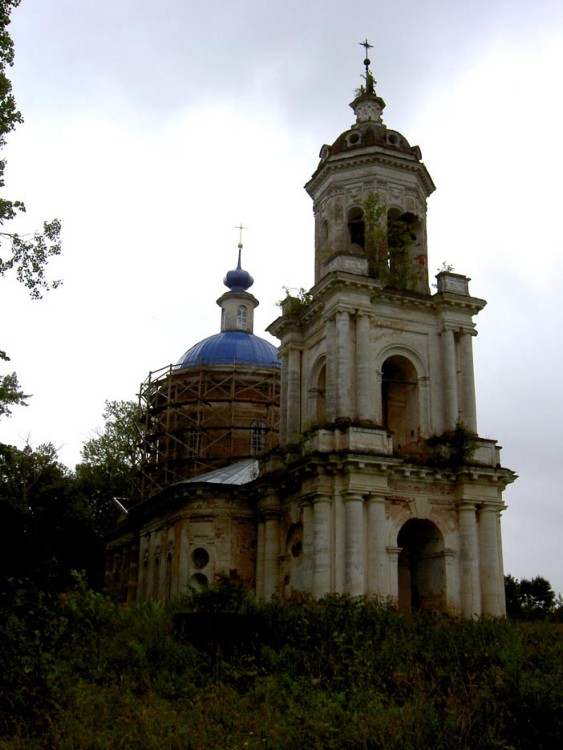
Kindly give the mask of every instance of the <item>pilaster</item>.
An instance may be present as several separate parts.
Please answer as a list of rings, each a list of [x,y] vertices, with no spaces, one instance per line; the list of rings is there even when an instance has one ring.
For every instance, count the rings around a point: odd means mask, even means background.
[[[331,546],[330,542],[331,532],[330,512],[331,508],[330,495],[320,494],[313,498],[313,544],[314,548],[313,555],[313,595],[316,599],[331,591]]]
[[[388,558],[385,541],[386,537],[386,521],[385,498],[381,496],[370,496],[367,501],[367,596],[385,599],[389,594]]]
[[[472,345],[472,334],[468,332],[462,332],[459,337],[460,355],[461,383],[461,396],[462,418],[465,425],[472,432],[477,433],[477,424],[475,392],[474,371]]]
[[[345,507],[345,592],[353,596],[362,596],[365,592],[365,540],[364,517],[364,503],[362,495],[354,492],[347,492],[344,497]]]
[[[462,613],[464,617],[469,618],[481,615],[481,598],[479,568],[479,551],[476,518],[476,508],[474,502],[463,501],[458,507],[460,555],[460,588]]]

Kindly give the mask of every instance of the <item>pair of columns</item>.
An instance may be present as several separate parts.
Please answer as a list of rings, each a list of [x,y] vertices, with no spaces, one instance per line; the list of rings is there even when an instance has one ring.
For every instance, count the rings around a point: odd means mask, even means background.
[[[459,417],[470,431],[477,433],[477,426],[472,342],[472,332],[463,331],[456,335],[453,329],[447,328],[441,332],[441,339],[443,374],[444,415],[446,429],[453,429]],[[458,361],[459,363],[459,379],[458,376]]]
[[[329,495],[318,495],[304,510],[304,527],[304,539],[312,539],[312,544],[304,550],[309,556],[308,565],[310,569],[311,592],[316,599],[332,591],[344,592],[354,596],[388,596],[388,560],[385,530],[385,498],[376,496],[366,499],[359,493],[347,492],[342,497],[344,517],[343,532],[340,536],[333,527],[335,516],[333,498]]]
[[[374,368],[370,352],[370,318],[367,314],[340,309],[327,324],[327,415],[330,421],[335,419],[356,417],[377,423],[381,422],[381,415],[378,411],[377,401],[374,397],[374,387],[373,378]],[[356,344],[354,352],[351,344],[354,323]]]
[[[459,570],[462,615],[468,619],[479,615],[500,616],[505,615],[504,583],[499,508],[493,504],[484,504],[477,508],[474,502],[464,500],[458,508],[460,557]]]

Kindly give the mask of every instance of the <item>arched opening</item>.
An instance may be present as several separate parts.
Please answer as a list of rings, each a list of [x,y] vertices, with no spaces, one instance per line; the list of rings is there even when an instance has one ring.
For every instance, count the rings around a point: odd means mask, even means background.
[[[384,424],[392,434],[394,450],[398,450],[406,445],[417,441],[419,437],[419,408],[418,379],[416,369],[410,360],[403,356],[396,355],[388,358],[384,363],[382,369],[382,395],[383,417]]]
[[[403,289],[414,289],[418,278],[419,268],[414,264],[415,249],[419,244],[419,236],[421,228],[420,220],[413,214],[408,212],[402,213],[397,208],[388,210],[387,219],[387,261],[388,285]]]
[[[442,534],[437,526],[432,521],[425,519],[410,519],[402,526],[397,539],[397,546],[401,549],[398,560],[399,608],[408,612],[422,609],[445,610],[446,598],[446,587],[444,545]]]
[[[365,250],[365,227],[364,214],[362,209],[358,207],[353,207],[348,212],[348,228],[349,232],[351,249],[352,251],[360,249]]]

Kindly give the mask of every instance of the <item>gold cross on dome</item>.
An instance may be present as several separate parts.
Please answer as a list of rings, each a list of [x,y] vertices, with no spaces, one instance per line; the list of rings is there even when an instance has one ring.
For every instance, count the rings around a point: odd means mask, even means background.
[[[239,230],[239,239],[238,248],[242,248],[243,245],[242,240],[242,234],[243,230],[248,228],[243,226],[242,221],[239,226],[235,227],[235,228]]]

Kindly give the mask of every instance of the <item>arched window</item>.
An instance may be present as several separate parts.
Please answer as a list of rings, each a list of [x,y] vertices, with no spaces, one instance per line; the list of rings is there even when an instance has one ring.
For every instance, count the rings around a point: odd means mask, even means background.
[[[243,305],[239,305],[237,312],[237,329],[243,330],[247,330],[247,307]]]
[[[251,455],[257,455],[263,452],[265,448],[266,436],[266,424],[261,421],[253,421],[251,425],[250,446],[250,451]]]

